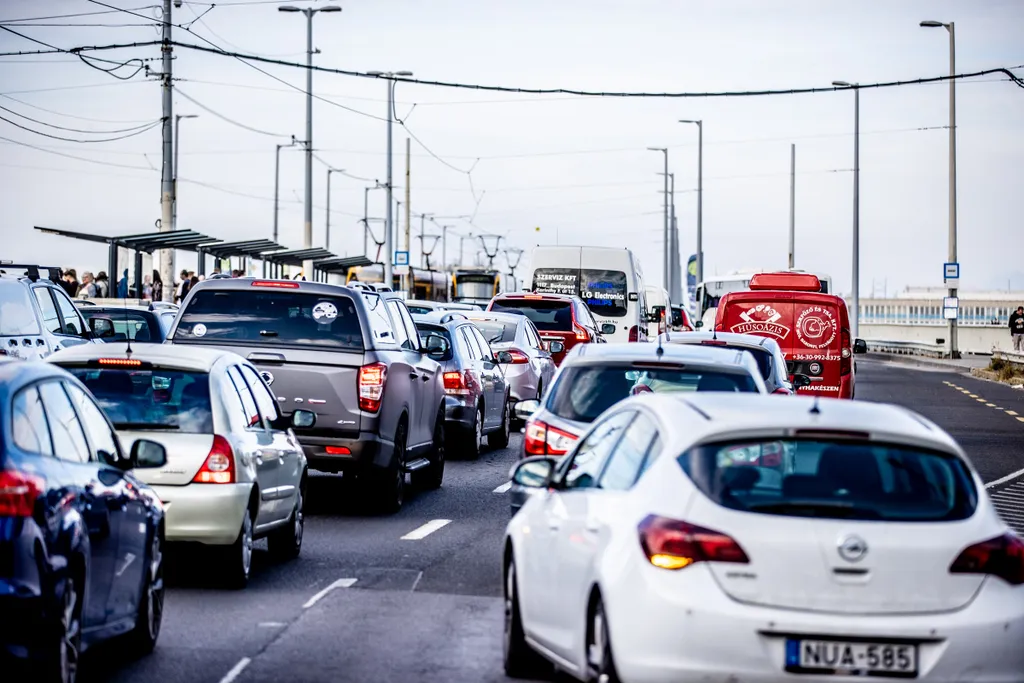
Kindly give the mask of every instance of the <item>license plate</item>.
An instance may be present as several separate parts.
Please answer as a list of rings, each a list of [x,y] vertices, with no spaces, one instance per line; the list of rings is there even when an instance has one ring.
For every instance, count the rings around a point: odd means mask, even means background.
[[[914,644],[903,644],[803,639],[787,639],[786,650],[786,670],[795,673],[831,673],[841,675],[860,675],[905,678],[916,678],[918,666],[918,647]]]

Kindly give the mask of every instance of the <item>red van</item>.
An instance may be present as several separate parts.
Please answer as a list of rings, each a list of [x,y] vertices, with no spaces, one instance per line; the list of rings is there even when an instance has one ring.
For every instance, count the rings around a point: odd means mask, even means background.
[[[779,344],[787,360],[788,371],[799,393],[853,399],[855,381],[853,353],[862,351],[863,343],[855,344],[851,337],[849,315],[845,301],[836,295],[820,293],[820,282],[814,274],[787,272],[755,274],[751,279],[748,291],[727,293],[720,299],[714,327],[719,331],[758,335],[775,339]],[[807,382],[800,375],[804,375],[811,381]]]

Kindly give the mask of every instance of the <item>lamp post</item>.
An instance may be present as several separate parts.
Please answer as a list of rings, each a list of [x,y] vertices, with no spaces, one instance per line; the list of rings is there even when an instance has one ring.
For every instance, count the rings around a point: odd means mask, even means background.
[[[957,230],[956,167],[955,77],[955,27],[954,22],[945,23],[936,21],[922,21],[919,26],[929,28],[946,28],[949,38],[949,59],[950,69],[949,92],[949,181],[948,200],[949,204],[948,213],[949,228],[948,241],[948,258],[950,263],[957,263]],[[950,353],[951,358],[959,358],[957,319],[949,319]],[[956,282],[949,290],[949,297],[957,297],[957,292]]]
[[[648,151],[655,151],[664,153],[664,214],[663,247],[664,251],[663,260],[663,267],[664,271],[663,280],[663,285],[666,292],[670,287],[670,271],[671,265],[669,259],[670,246],[669,227],[669,182],[668,159],[668,148],[647,147]]]
[[[172,177],[173,181],[172,190],[172,205],[171,230],[177,230],[177,193],[178,171],[179,131],[180,120],[184,118],[192,119],[198,117],[198,115],[180,115],[175,115],[174,147]]]
[[[853,337],[857,338],[859,331],[859,243],[860,239],[859,230],[859,84],[842,81],[833,81],[833,86],[853,89],[855,102],[854,113],[854,160],[853,183],[853,234],[852,257],[852,317],[851,324]]]
[[[293,135],[291,141],[292,142],[279,144],[275,145],[275,170],[274,193],[272,241],[277,243],[278,237],[279,199],[279,168],[280,152],[282,148],[296,146],[298,142]]]
[[[312,162],[313,144],[312,121],[312,57],[314,53],[313,42],[313,18],[317,13],[326,12],[342,12],[342,7],[334,5],[330,5],[319,8],[302,8],[287,5],[278,7],[278,11],[289,13],[303,13],[307,19],[307,51],[306,98],[306,130],[305,143],[306,147],[305,168],[305,199],[303,247],[308,249],[312,247]],[[313,276],[311,259],[303,262],[303,272],[311,281]]]
[[[703,282],[703,259],[702,236],[702,149],[703,131],[702,120],[679,120],[680,123],[695,124],[698,128],[698,175],[697,208],[696,252],[696,279],[698,283]]]
[[[329,250],[330,244],[330,207],[331,187],[330,180],[332,172],[344,173],[344,169],[327,168],[326,203],[326,212],[325,235],[325,250]]]
[[[393,281],[393,264],[395,256],[393,246],[393,181],[392,134],[394,109],[393,101],[395,77],[409,77],[414,74],[410,71],[385,72],[379,71],[368,71],[368,75],[386,79],[388,87],[387,136],[387,177],[385,186],[387,194],[387,204],[385,242],[386,259],[384,265],[384,283],[391,288]]]

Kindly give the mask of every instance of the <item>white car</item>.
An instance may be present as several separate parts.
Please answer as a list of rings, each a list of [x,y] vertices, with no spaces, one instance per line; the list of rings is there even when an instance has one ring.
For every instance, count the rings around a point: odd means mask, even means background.
[[[86,345],[57,352],[46,360],[70,371],[83,382],[111,421],[126,449],[139,438],[151,439],[167,448],[167,464],[159,469],[141,470],[136,474],[158,494],[165,507],[165,535],[167,542],[195,542],[217,551],[219,572],[232,587],[243,587],[249,580],[254,540],[266,536],[271,554],[282,559],[296,558],[300,553],[304,527],[304,499],[308,464],[291,426],[310,427],[315,423],[315,413],[297,409],[287,418],[280,413],[277,401],[253,365],[235,353],[210,349],[163,345],[111,343],[102,345]]]
[[[957,444],[935,424],[903,408],[871,403],[733,394],[645,394],[622,401],[601,416],[566,458],[539,456],[521,461],[512,471],[515,483],[539,489],[508,524],[504,550],[505,606],[505,670],[510,676],[529,676],[550,662],[581,680],[615,683],[833,681],[842,675],[903,678],[947,683],[1024,681],[1024,544],[998,516],[980,479]]]

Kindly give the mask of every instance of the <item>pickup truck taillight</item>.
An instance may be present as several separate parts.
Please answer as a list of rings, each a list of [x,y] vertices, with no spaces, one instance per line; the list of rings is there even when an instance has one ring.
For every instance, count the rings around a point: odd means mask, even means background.
[[[360,410],[374,413],[379,411],[386,382],[387,372],[387,366],[382,363],[375,363],[360,367],[358,375],[358,401]]]

